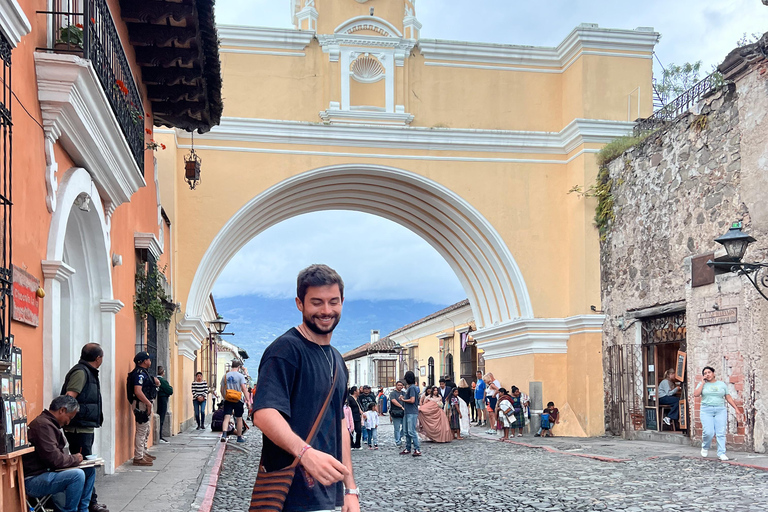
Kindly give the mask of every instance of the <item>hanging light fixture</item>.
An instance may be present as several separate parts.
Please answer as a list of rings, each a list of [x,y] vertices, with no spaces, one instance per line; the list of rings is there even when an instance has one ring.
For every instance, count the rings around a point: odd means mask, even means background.
[[[190,153],[184,157],[185,167],[185,180],[189,185],[191,190],[194,190],[196,186],[200,183],[201,159],[195,152],[194,147],[194,130],[191,133],[191,146]]]

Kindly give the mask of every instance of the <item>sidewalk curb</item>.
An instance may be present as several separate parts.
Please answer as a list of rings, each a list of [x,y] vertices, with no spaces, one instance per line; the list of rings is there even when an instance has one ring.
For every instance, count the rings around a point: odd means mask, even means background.
[[[190,508],[190,512],[210,512],[212,507],[213,499],[217,486],[224,454],[226,450],[226,443],[216,442],[217,447],[213,449],[204,469],[204,474],[194,500]]]
[[[704,457],[688,456],[683,456],[682,458],[693,460],[701,460],[720,463],[752,469],[764,471],[768,471],[768,467],[744,463],[739,462],[732,460],[724,461],[720,461],[717,459],[709,457],[705,458]],[[658,459],[662,456],[654,456],[647,459],[648,460]]]

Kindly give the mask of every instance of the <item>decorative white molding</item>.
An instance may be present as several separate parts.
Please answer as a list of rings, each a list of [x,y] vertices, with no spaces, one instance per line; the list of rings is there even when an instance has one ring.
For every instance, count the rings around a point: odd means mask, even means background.
[[[59,140],[76,165],[83,167],[90,173],[103,199],[117,206],[128,201],[133,194],[146,184],[143,175],[143,169],[139,169],[90,61],[76,56],[34,52],[38,87],[38,93],[46,135],[51,141]],[[55,166],[49,159],[46,180],[49,196],[56,191],[53,185]],[[49,199],[49,209],[56,204]]]
[[[325,53],[329,53],[330,49],[344,46],[348,46],[361,51],[372,48],[389,48],[400,49],[409,52],[416,45],[416,41],[407,39],[399,38],[361,35],[327,34],[318,34],[317,38]]]
[[[500,324],[519,317],[533,318],[533,308],[524,278],[507,245],[496,230],[479,211],[450,189],[421,175],[401,169],[379,165],[353,163],[316,169],[285,179],[252,199],[230,218],[210,243],[198,266],[189,290],[186,308],[186,316],[201,318],[214,282],[231,259],[245,243],[287,215],[294,216],[322,209],[331,204],[338,208],[376,214],[409,228],[430,243],[452,268],[467,294],[472,308],[471,317],[478,326]]]
[[[528,354],[543,353],[567,353],[567,342],[571,336],[584,333],[601,334],[605,315],[579,315],[567,318],[555,319],[522,318],[507,323],[479,329],[473,332],[473,337],[478,343],[478,347],[483,349],[485,359],[494,359]]]
[[[177,323],[176,332],[177,337],[178,353],[187,358],[194,361],[196,358],[195,351],[199,350],[201,346],[201,342],[209,335],[208,330],[204,322],[201,317],[192,317],[185,315],[183,319]]]
[[[144,233],[136,232],[134,235],[134,240],[135,248],[138,249],[148,250],[157,261],[163,253],[163,249],[154,233]]]
[[[340,34],[351,35],[358,31],[367,30],[378,33],[381,37],[396,38],[402,38],[402,33],[393,25],[385,19],[375,16],[359,16],[348,20],[336,27],[334,34]]]
[[[102,300],[100,303],[100,309],[103,313],[107,313],[116,314],[124,307],[124,303],[117,299],[113,299],[109,300]]]
[[[75,273],[75,269],[62,261],[56,260],[43,260],[41,263],[44,279],[52,279],[61,282],[65,282]]]
[[[406,126],[412,122],[414,118],[413,114],[381,112],[360,110],[339,110],[330,108],[319,113],[321,119],[325,122],[335,125],[376,125],[399,126]]]
[[[46,165],[45,177],[46,183],[46,205],[49,213],[55,212],[57,204],[57,197],[58,183],[56,175],[58,169],[58,165],[55,159],[54,142],[61,135],[58,133],[52,133],[56,131],[51,129],[51,136],[46,135],[44,142]]]
[[[444,339],[450,338],[454,338],[456,333],[457,332],[452,332],[448,333],[440,333],[436,334],[436,337],[441,340]]]
[[[406,11],[403,21],[405,36],[413,40],[419,40],[420,32],[422,25],[415,16],[412,11]],[[410,38],[409,35],[409,29],[410,31]]]
[[[629,30],[603,29],[594,24],[583,24],[576,28],[555,48],[448,41],[431,39],[420,39],[417,45],[425,59],[477,63],[488,63],[515,66],[536,66],[556,68],[562,68],[587,48],[645,54],[648,59],[661,35],[648,28]]]
[[[303,51],[312,41],[315,34],[311,31],[305,31],[293,29],[267,28],[230,25],[216,25],[221,46],[225,47],[230,46],[248,48],[266,48],[299,51]],[[227,51],[223,47],[222,51]]]
[[[631,133],[634,122],[576,119],[559,132],[484,130],[441,128],[403,127],[403,123],[410,123],[409,114],[390,114],[328,109],[321,114],[324,120],[333,121],[335,116],[339,125],[326,126],[305,122],[223,117],[220,124],[207,133],[196,136],[196,140],[234,141],[304,145],[378,148],[431,151],[455,151],[513,153],[567,154],[586,143],[607,143],[617,137]],[[365,123],[364,118],[375,118],[380,116],[381,121],[393,126],[357,126],[373,123]],[[179,139],[190,136],[184,133],[178,133]],[[343,126],[352,123],[356,126]]]
[[[317,28],[317,21],[319,16],[318,12],[314,6],[314,2],[310,3],[308,2],[303,9],[296,14],[296,18],[298,26],[302,27],[303,22],[306,21],[307,23],[305,30],[308,30],[312,32],[316,32]]]
[[[23,37],[31,31],[31,25],[29,21],[17,0],[2,0],[0,3],[0,31],[2,31],[12,48],[15,48]]]

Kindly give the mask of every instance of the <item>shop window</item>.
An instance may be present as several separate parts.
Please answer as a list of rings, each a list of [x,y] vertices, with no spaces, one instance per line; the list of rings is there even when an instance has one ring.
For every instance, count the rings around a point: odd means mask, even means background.
[[[377,363],[377,382],[379,387],[394,387],[395,383],[395,378],[396,360],[379,360]]]

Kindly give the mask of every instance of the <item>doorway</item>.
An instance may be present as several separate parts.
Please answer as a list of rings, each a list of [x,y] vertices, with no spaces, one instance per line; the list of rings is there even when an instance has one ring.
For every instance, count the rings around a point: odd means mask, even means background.
[[[643,319],[641,328],[644,420],[645,430],[661,432],[672,432],[688,435],[687,386],[686,355],[686,320],[685,311],[673,314]],[[670,406],[659,404],[659,385],[664,379],[667,370],[674,370],[676,382],[681,383],[682,391],[679,395],[679,421],[666,425],[662,420],[668,414]]]

